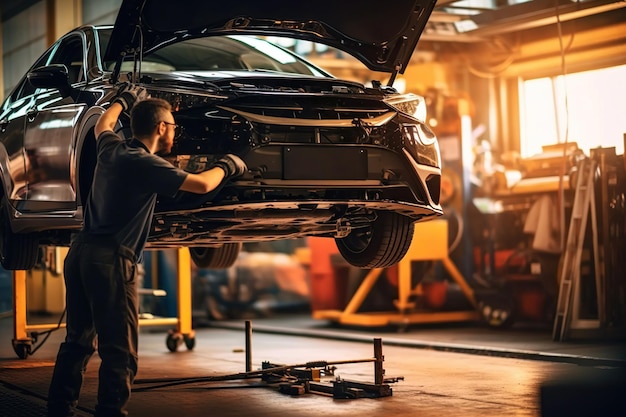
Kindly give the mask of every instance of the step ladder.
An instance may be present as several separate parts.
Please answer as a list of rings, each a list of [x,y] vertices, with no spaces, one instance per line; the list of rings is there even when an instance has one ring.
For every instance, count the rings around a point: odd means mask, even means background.
[[[603,321],[602,312],[603,298],[602,272],[597,233],[597,222],[594,185],[597,169],[597,161],[590,159],[583,159],[578,165],[574,199],[566,244],[562,257],[562,264],[559,279],[559,292],[553,330],[553,341],[563,341],[567,339],[571,329],[598,329]],[[594,268],[598,313],[598,319],[585,319],[580,317],[581,297],[581,264],[587,228],[587,219],[591,219]]]

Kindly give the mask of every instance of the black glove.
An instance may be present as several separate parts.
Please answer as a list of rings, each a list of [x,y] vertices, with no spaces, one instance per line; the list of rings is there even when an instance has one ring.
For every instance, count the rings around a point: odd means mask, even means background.
[[[131,109],[134,105],[136,103],[148,97],[149,95],[145,89],[131,84],[125,83],[120,87],[116,96],[113,101],[119,103],[123,107],[123,111],[127,111]]]
[[[243,160],[237,156],[233,154],[227,154],[215,162],[215,166],[223,169],[227,177],[237,177],[242,175],[248,170],[247,166]]]

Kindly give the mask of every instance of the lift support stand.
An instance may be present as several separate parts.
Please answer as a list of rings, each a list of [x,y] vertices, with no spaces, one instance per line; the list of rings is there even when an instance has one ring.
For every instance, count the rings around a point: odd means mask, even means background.
[[[365,312],[358,311],[368,295],[373,289],[383,270],[379,268],[372,269],[364,279],[343,310],[319,310],[313,312],[313,318],[336,321],[341,324],[364,326],[382,326],[395,325],[401,327],[412,324],[471,321],[477,321],[481,319],[477,309],[477,303],[472,289],[449,257],[448,250],[448,225],[446,220],[439,219],[415,224],[414,237],[405,257],[398,263],[398,298],[394,301],[395,311]],[[438,311],[419,309],[414,299],[419,299],[423,294],[422,283],[412,288],[411,267],[412,261],[431,261],[440,261],[452,279],[456,282],[472,308],[454,311]]]
[[[195,333],[192,327],[191,282],[191,260],[188,248],[184,247],[177,250],[178,272],[177,292],[178,304],[178,317],[161,317],[146,319],[140,317],[139,322],[140,326],[175,326],[167,335],[166,342],[167,348],[174,353],[183,342],[189,351],[195,347]],[[38,333],[58,328],[66,327],[64,323],[29,324],[27,320],[26,271],[17,269],[13,274],[13,307],[14,323],[12,344],[15,352],[19,358],[26,359],[33,351],[33,346]]]

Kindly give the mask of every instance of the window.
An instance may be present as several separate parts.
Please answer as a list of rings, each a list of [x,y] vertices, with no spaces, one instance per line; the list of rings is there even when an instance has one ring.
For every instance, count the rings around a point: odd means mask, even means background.
[[[588,156],[590,149],[598,147],[615,147],[617,154],[624,154],[624,134],[626,134],[626,122],[624,102],[626,95],[626,65],[571,74],[564,76],[526,80],[522,82],[520,98],[521,120],[521,153],[523,158],[540,153],[543,145],[568,142],[575,142]]]
[[[68,71],[68,76],[70,84],[74,84],[78,82],[84,82],[85,78],[84,63],[83,64],[84,49],[82,39],[79,35],[73,35],[62,40],[61,43],[55,52],[49,64],[64,64]]]
[[[24,76],[17,88],[14,91],[11,97],[11,101],[14,102],[24,97],[34,94],[35,88],[28,80],[26,76]],[[32,67],[33,69],[41,66],[45,65],[50,56],[52,49],[49,49]]]

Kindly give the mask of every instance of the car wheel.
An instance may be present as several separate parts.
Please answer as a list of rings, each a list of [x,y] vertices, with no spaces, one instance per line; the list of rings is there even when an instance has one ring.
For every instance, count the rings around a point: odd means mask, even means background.
[[[6,270],[28,270],[34,267],[38,258],[39,243],[36,235],[31,233],[25,234],[17,233],[13,233],[9,221],[9,213],[6,205],[6,201],[3,201],[0,216],[0,262]]]
[[[242,243],[226,243],[219,247],[189,247],[191,257],[195,264],[200,268],[223,269],[232,266],[236,260],[242,247]]]
[[[259,296],[259,292],[253,275],[245,272],[245,269],[236,267],[226,269],[225,280],[215,286],[212,291],[211,296],[217,304],[211,307],[216,307],[222,314],[224,318],[239,318],[252,309]],[[210,312],[211,316],[216,312],[212,309]]]
[[[412,241],[414,229],[413,221],[409,218],[393,212],[380,212],[377,219],[367,228],[354,230],[346,238],[337,238],[336,243],[340,253],[349,264],[360,268],[382,268],[391,266],[399,262],[405,255]]]

